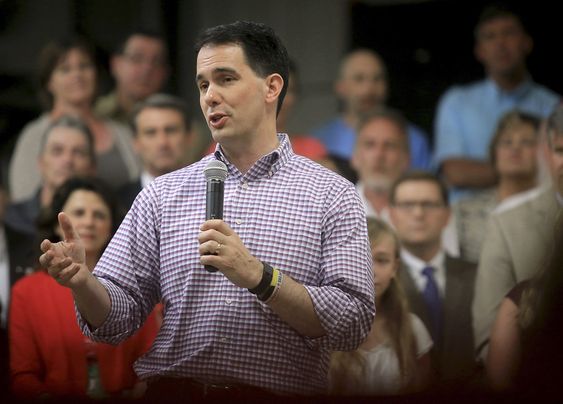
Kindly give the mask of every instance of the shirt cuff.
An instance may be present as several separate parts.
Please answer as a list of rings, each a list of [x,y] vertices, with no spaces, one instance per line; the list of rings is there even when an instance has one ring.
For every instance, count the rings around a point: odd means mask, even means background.
[[[104,279],[98,278],[98,279],[106,289],[110,298],[110,312],[102,325],[95,329],[88,324],[75,306],[78,322],[83,334],[92,340],[97,342],[101,342],[111,344],[117,344],[129,336],[131,332],[128,321],[131,317],[128,303],[128,299],[125,293],[111,282]]]
[[[362,343],[369,333],[375,314],[375,305],[372,297],[366,296],[361,298],[347,293],[338,288],[327,286],[321,287],[304,285],[312,300],[315,311],[326,333],[324,336],[314,338],[306,337],[306,343],[311,348],[320,347],[340,351],[354,350]]]

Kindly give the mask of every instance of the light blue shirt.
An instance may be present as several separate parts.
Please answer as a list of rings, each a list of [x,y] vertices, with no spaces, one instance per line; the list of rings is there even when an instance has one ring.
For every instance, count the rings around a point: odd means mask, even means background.
[[[489,144],[493,136],[498,120],[507,112],[515,109],[542,117],[546,117],[560,101],[560,96],[546,88],[530,80],[526,81],[514,90],[509,92],[502,90],[490,79],[486,79],[463,86],[455,86],[449,89],[442,97],[438,105],[435,123],[435,140],[434,163],[437,168],[445,160],[451,158],[469,158],[479,160],[487,160]],[[452,202],[468,192],[458,188],[451,193]]]
[[[339,116],[313,131],[312,134],[324,144],[329,154],[348,160],[350,160],[354,151],[356,139],[356,135],[355,130],[351,127]],[[431,153],[428,141],[428,137],[421,128],[409,123],[407,127],[409,142],[411,164],[411,168],[416,169],[429,169],[431,164]]]

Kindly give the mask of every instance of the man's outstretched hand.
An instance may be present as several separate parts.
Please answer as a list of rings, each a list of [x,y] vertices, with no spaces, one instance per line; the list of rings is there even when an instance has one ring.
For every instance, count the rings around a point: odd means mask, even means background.
[[[85,283],[89,274],[89,270],[86,265],[84,246],[66,214],[62,212],[58,214],[58,219],[63,235],[63,241],[53,243],[47,239],[43,240],[40,247],[43,253],[39,258],[39,262],[58,283],[71,289]]]

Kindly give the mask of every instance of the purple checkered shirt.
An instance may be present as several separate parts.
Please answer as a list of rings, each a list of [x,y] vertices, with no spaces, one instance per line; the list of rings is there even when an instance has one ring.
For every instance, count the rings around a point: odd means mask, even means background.
[[[157,302],[162,301],[165,307],[164,322],[151,350],[136,362],[135,369],[141,379],[157,376],[188,377],[207,383],[243,383],[282,393],[312,394],[325,393],[330,350],[354,350],[369,332],[375,311],[371,252],[368,241],[364,208],[352,184],[338,175],[303,157],[294,154],[287,135],[279,134],[279,148],[262,158],[244,175],[225,159],[220,150],[192,165],[158,178],[141,192],[93,272],[107,289],[111,299],[111,310],[105,323],[93,333],[78,315],[84,333],[97,341],[118,343],[138,329]],[[227,163],[229,174],[225,184],[224,220],[236,232],[253,255],[279,269],[306,287],[326,334],[319,338],[310,338],[299,334],[247,290],[236,286],[220,273],[207,273],[201,264],[198,249],[199,226],[205,221],[206,185],[202,169],[215,157]]]

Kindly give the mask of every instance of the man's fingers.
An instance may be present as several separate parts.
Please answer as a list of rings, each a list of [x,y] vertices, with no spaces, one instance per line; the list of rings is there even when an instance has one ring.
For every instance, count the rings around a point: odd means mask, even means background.
[[[46,253],[50,248],[52,244],[48,239],[44,239],[40,245],[40,248],[43,253]]]
[[[209,220],[203,223],[200,228],[201,231],[205,231],[211,229],[217,230],[219,232],[227,236],[233,235],[233,231],[227,223],[220,219],[212,219],[214,220]]]
[[[67,257],[58,262],[54,262],[52,259],[50,263],[47,267],[47,270],[50,275],[54,277],[56,277],[66,268],[73,264],[72,259],[71,259]]]
[[[79,238],[72,225],[70,220],[67,215],[63,212],[58,213],[58,220],[62,230],[64,238],[64,240],[68,242],[77,240]]]
[[[72,278],[80,269],[80,264],[73,264],[64,269],[59,272],[56,278],[61,284],[65,284],[69,282]]]

